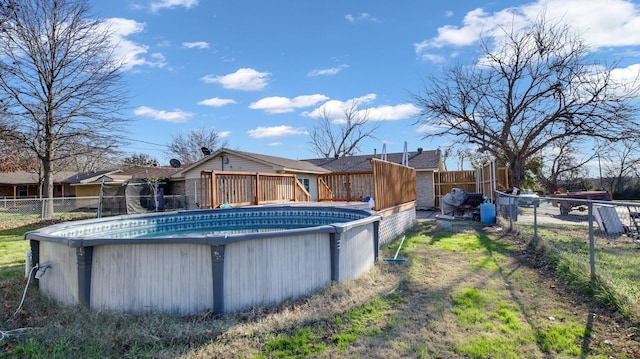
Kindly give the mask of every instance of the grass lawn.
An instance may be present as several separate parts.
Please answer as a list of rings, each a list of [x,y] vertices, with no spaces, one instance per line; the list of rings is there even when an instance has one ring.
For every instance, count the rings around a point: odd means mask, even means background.
[[[634,358],[640,357],[640,332],[635,325],[610,307],[601,306],[592,297],[572,289],[571,283],[554,275],[555,269],[543,255],[529,246],[526,237],[506,235],[495,228],[454,232],[439,231],[433,222],[424,221],[408,232],[398,255],[409,260],[401,263],[380,261],[372,270],[354,281],[330,286],[319,293],[274,307],[262,307],[214,318],[210,313],[180,318],[157,314],[136,315],[89,311],[81,307],[64,308],[42,297],[34,287],[29,288],[24,305],[14,316],[26,284],[22,277],[24,250],[18,242],[28,225],[11,232],[0,232],[0,243],[6,244],[10,259],[0,264],[1,270],[10,273],[0,281],[3,307],[0,319],[2,357],[102,358],[107,357],[200,358],[299,358],[306,357],[329,358]],[[381,250],[380,257],[394,257],[400,241]]]

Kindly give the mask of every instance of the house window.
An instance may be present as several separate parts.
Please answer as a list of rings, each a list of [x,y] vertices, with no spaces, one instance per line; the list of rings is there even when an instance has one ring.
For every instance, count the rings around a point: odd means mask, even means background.
[[[309,179],[299,178],[298,180],[303,186],[307,192],[310,192],[310,183]]]
[[[27,186],[18,186],[17,189],[17,196],[21,197],[25,197],[28,195],[28,191]]]

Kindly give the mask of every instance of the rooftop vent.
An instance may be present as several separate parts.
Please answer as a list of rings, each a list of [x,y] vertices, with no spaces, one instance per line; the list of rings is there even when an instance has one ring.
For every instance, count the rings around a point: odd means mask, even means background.
[[[423,148],[421,147],[420,146],[417,150],[420,155],[423,151]]]

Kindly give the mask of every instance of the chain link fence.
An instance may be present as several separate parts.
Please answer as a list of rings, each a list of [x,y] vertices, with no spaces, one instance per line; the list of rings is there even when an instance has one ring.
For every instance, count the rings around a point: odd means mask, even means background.
[[[520,196],[497,192],[495,201],[498,224],[516,232],[530,236],[536,245],[542,245],[553,250],[556,268],[561,267],[563,273],[582,280],[583,287],[605,302],[614,305],[627,314],[640,318],[640,203],[595,200],[555,197]]]
[[[26,199],[0,198],[0,214],[11,215],[34,215],[44,219],[46,205],[49,201],[53,201],[54,214],[73,213],[81,213],[88,217],[107,216],[127,214],[125,202],[125,196],[121,196],[103,197],[102,205],[107,201],[111,207],[101,209],[101,203],[99,195],[89,197],[61,197],[49,199],[43,198],[30,198]],[[142,196],[136,199],[141,204],[138,207],[149,213],[159,211],[173,211],[182,210],[187,208],[187,201],[186,196],[178,195],[164,195],[160,208],[157,208],[157,203],[152,196]]]

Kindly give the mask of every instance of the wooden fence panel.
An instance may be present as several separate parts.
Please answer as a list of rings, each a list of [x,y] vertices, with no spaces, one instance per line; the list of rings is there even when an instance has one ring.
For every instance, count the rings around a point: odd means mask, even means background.
[[[435,181],[435,206],[439,208],[440,199],[445,195],[451,192],[455,188],[459,188],[469,193],[483,193],[484,196],[493,197],[493,193],[495,189],[502,190],[508,188],[508,169],[504,167],[497,168],[494,161],[480,168],[473,170],[452,171],[438,172],[434,175]]]
[[[374,210],[378,210],[417,200],[416,184],[416,174],[415,169],[394,163],[376,159],[371,159],[373,170],[373,176],[375,179],[375,203]]]

